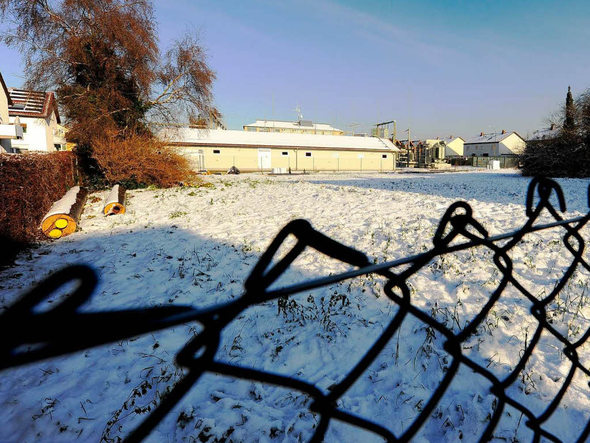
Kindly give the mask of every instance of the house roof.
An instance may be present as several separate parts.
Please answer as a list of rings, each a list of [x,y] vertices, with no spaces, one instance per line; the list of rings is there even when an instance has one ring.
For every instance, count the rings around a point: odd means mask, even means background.
[[[161,131],[160,135],[173,145],[182,146],[240,146],[263,147],[305,148],[357,150],[399,151],[390,140],[376,137],[335,136],[327,135],[269,132],[254,132],[234,130],[211,130],[191,128],[168,128]]]
[[[447,137],[449,138],[443,139],[447,142],[451,142],[457,139],[459,139],[463,141],[465,144],[465,140],[464,138],[459,136],[454,137],[452,136]]]
[[[528,137],[528,141],[549,140],[557,138],[560,132],[560,128],[554,127],[553,129],[549,128],[542,129],[534,131],[530,137]]]
[[[57,106],[57,102],[53,92],[28,91],[14,88],[10,88],[9,92],[12,103],[9,106],[9,116],[14,117],[48,118],[52,112],[55,112],[58,124],[61,122]]]
[[[513,131],[506,131],[503,133],[493,133],[487,134],[483,133],[475,137],[470,138],[469,140],[465,141],[465,144],[472,144],[491,143],[500,142],[508,137],[513,134],[515,134],[524,141],[524,140],[517,132]]]
[[[254,123],[243,125],[246,127],[272,128],[289,129],[311,129],[327,131],[342,131],[339,129],[335,128],[328,124],[322,123],[314,123],[309,120],[302,120],[294,122],[290,121],[261,120],[260,120],[258,120]]]
[[[1,74],[0,72],[0,86],[4,91],[6,95],[9,107],[11,104],[12,106],[12,100],[11,98],[8,90]]]
[[[462,137],[458,136],[451,136],[447,137],[439,137],[426,139],[425,141],[430,143],[431,142],[440,142],[449,143],[457,139],[461,139],[464,143],[465,141]]]

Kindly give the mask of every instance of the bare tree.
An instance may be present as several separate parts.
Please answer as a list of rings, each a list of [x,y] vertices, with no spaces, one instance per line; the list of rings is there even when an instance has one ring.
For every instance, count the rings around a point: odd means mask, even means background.
[[[146,123],[149,115],[167,121],[210,112],[212,97],[211,88],[215,75],[207,65],[205,53],[194,36],[186,36],[176,42],[160,61],[152,3],[148,0],[0,0],[0,16],[9,23],[10,30],[4,38],[5,43],[19,48],[25,59],[26,88],[54,89],[58,94],[60,105],[70,127],[68,138],[82,145],[90,145],[93,138],[108,131],[121,137],[149,133]]]
[[[211,105],[212,98],[211,85],[215,77],[213,73],[207,66],[205,54],[196,34],[187,34],[181,39],[176,41],[165,54],[156,79],[159,94],[149,101],[150,112],[166,121],[170,121],[176,116],[180,115],[189,120],[199,115],[208,115],[213,109]]]

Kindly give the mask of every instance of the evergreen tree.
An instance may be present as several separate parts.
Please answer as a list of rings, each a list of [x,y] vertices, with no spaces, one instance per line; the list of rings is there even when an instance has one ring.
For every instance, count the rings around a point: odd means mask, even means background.
[[[571,91],[571,87],[569,85],[568,90],[566,98],[565,113],[565,118],[563,127],[564,131],[569,132],[573,131],[576,125],[575,122],[576,111],[574,102]]]

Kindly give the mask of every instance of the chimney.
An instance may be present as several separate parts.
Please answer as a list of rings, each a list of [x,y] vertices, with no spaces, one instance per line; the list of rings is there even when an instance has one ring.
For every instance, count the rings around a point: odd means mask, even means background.
[[[481,133],[480,131],[480,136],[484,137],[483,136],[485,135],[483,131]]]
[[[550,130],[553,130],[551,131],[555,130],[555,123],[552,123],[550,127]]]
[[[505,134],[507,132],[503,129],[501,132],[501,134]]]

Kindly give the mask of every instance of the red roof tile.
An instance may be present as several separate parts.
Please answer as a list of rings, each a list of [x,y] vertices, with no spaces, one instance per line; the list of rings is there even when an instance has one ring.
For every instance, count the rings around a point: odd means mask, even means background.
[[[55,112],[58,123],[61,123],[55,96],[53,92],[30,91],[13,88],[9,88],[9,93],[12,104],[9,104],[9,115],[12,117],[17,117],[48,118],[52,112]]]

